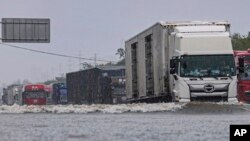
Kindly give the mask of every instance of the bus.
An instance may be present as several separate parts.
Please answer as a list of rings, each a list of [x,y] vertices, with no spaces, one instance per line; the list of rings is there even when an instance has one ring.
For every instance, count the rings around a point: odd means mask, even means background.
[[[29,84],[24,87],[23,96],[23,104],[30,105],[45,105],[47,102],[48,91],[46,91],[46,85],[42,84]]]

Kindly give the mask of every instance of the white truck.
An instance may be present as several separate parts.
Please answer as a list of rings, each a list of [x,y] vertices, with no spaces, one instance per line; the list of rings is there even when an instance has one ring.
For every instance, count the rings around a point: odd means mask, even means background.
[[[125,43],[126,55],[125,59],[126,67],[126,84],[127,100],[130,102],[143,102],[170,101],[189,102],[195,100],[212,100],[237,101],[236,96],[237,92],[236,90],[237,84],[236,69],[230,35],[230,24],[224,21],[214,22],[191,21],[189,22],[159,22],[128,40]]]
[[[3,95],[4,99],[3,97],[4,104],[11,105],[15,104],[20,105],[22,105],[22,87],[21,85],[17,85],[13,84],[14,85],[11,85],[6,88],[4,88],[4,97]]]

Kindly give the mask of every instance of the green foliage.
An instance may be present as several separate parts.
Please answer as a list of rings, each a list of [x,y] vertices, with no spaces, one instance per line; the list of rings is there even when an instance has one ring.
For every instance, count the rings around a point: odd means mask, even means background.
[[[97,65],[100,66],[125,66],[125,49],[121,48],[120,48],[118,49],[117,50],[116,55],[119,55],[119,58],[122,60],[119,60],[119,61],[115,63],[110,63],[112,62],[109,63]]]
[[[234,50],[245,50],[250,49],[250,31],[248,35],[248,36],[241,35],[238,33],[234,33],[232,36],[232,45]]]
[[[120,58],[124,58],[125,56],[125,50],[123,48],[119,48],[118,50],[117,48],[117,52],[116,55],[119,55]]]
[[[100,67],[105,66],[125,66],[125,58],[122,58],[121,60],[115,63],[110,63],[112,62],[104,64],[101,64],[97,65]]]

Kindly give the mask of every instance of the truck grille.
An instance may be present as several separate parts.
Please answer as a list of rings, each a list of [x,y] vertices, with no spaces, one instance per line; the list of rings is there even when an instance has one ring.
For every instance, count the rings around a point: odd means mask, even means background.
[[[214,93],[227,92],[228,90],[228,88],[229,84],[204,84],[200,85],[200,84],[198,85],[189,85],[190,91],[192,93]]]

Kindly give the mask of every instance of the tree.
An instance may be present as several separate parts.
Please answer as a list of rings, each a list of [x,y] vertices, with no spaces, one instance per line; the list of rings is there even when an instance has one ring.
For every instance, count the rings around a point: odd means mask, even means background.
[[[249,35],[247,36],[240,35],[239,33],[234,33],[232,36],[232,45],[234,50],[246,50],[250,48],[250,40]]]
[[[83,69],[89,69],[94,67],[90,64],[86,62],[82,63],[81,62],[82,68]]]
[[[101,64],[97,66],[120,66],[125,65],[125,50],[123,48],[119,48],[118,50],[117,48],[117,51],[115,55],[119,55],[120,60],[118,62],[114,63],[110,62],[105,64]]]
[[[124,58],[125,56],[125,50],[122,48],[118,48],[120,49],[117,49],[116,55],[119,55],[119,58]]]

